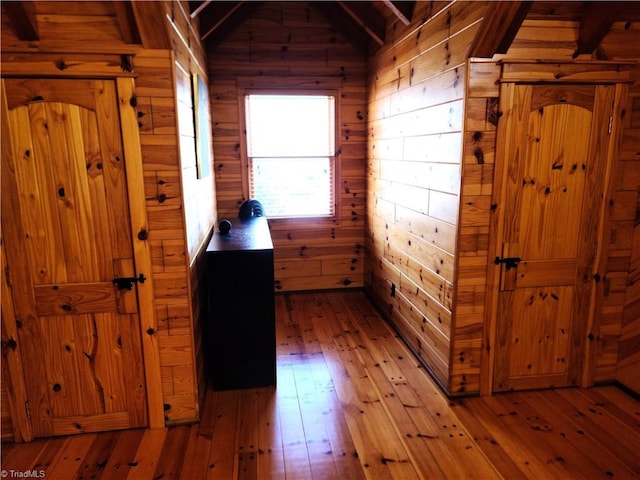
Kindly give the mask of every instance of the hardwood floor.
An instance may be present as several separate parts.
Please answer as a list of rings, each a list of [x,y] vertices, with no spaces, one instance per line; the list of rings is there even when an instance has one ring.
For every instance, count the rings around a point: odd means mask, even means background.
[[[385,479],[604,478],[640,478],[640,403],[616,388],[570,389],[501,394],[489,397],[448,400],[360,292],[342,292],[283,294],[277,296],[278,387],[208,393],[200,424],[153,430],[130,430],[36,440],[28,444],[2,444],[2,467],[11,479],[26,471],[43,472],[44,478],[77,479],[299,479]]]

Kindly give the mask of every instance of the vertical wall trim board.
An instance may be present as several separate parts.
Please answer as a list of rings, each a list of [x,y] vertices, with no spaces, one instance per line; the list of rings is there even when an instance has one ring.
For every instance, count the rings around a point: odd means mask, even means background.
[[[121,127],[123,134],[123,147],[125,158],[127,185],[130,206],[131,224],[135,257],[135,268],[137,273],[144,273],[147,279],[144,283],[137,284],[140,313],[140,321],[144,360],[149,422],[149,428],[160,428],[165,426],[160,368],[159,346],[157,339],[157,324],[156,320],[150,245],[147,239],[148,229],[144,199],[144,181],[140,140],[136,110],[130,103],[136,94],[133,79],[118,78],[117,83]]]

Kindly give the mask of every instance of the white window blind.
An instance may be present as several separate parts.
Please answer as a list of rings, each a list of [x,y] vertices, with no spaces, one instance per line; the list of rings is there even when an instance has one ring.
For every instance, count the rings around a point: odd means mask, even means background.
[[[335,97],[330,95],[251,94],[246,96],[247,151],[249,167],[249,184],[251,197],[261,202],[267,216],[272,218],[287,217],[329,216],[334,214],[335,128]]]

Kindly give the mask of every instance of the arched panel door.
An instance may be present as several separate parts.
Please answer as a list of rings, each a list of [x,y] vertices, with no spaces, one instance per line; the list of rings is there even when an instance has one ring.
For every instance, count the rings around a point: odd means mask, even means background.
[[[610,126],[615,90],[614,85],[536,85],[511,83],[503,85],[502,152],[505,164],[502,185],[502,237],[497,245],[495,263],[501,267],[497,310],[493,391],[571,386],[581,384],[584,367],[588,326],[594,313],[595,273],[594,267],[600,253],[599,236],[601,210],[611,141]]]
[[[3,238],[28,401],[26,406],[34,437],[146,426],[147,422],[147,405],[136,286],[136,281],[113,283],[118,278],[140,279],[140,272],[135,271],[125,169],[115,81],[107,80],[7,79],[3,82],[3,102],[2,211]]]

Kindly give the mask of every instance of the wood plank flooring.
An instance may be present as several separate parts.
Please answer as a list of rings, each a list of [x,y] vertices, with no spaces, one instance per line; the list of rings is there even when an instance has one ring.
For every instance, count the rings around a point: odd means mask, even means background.
[[[448,400],[360,291],[282,294],[277,295],[278,387],[217,392],[208,390],[200,424],[153,430],[130,430],[35,440],[28,444],[2,444],[2,469],[15,478],[15,472],[37,471],[49,479],[256,479],[317,480],[340,479],[445,479],[640,478],[640,403],[613,386],[590,389],[569,389],[501,394],[489,397]]]

